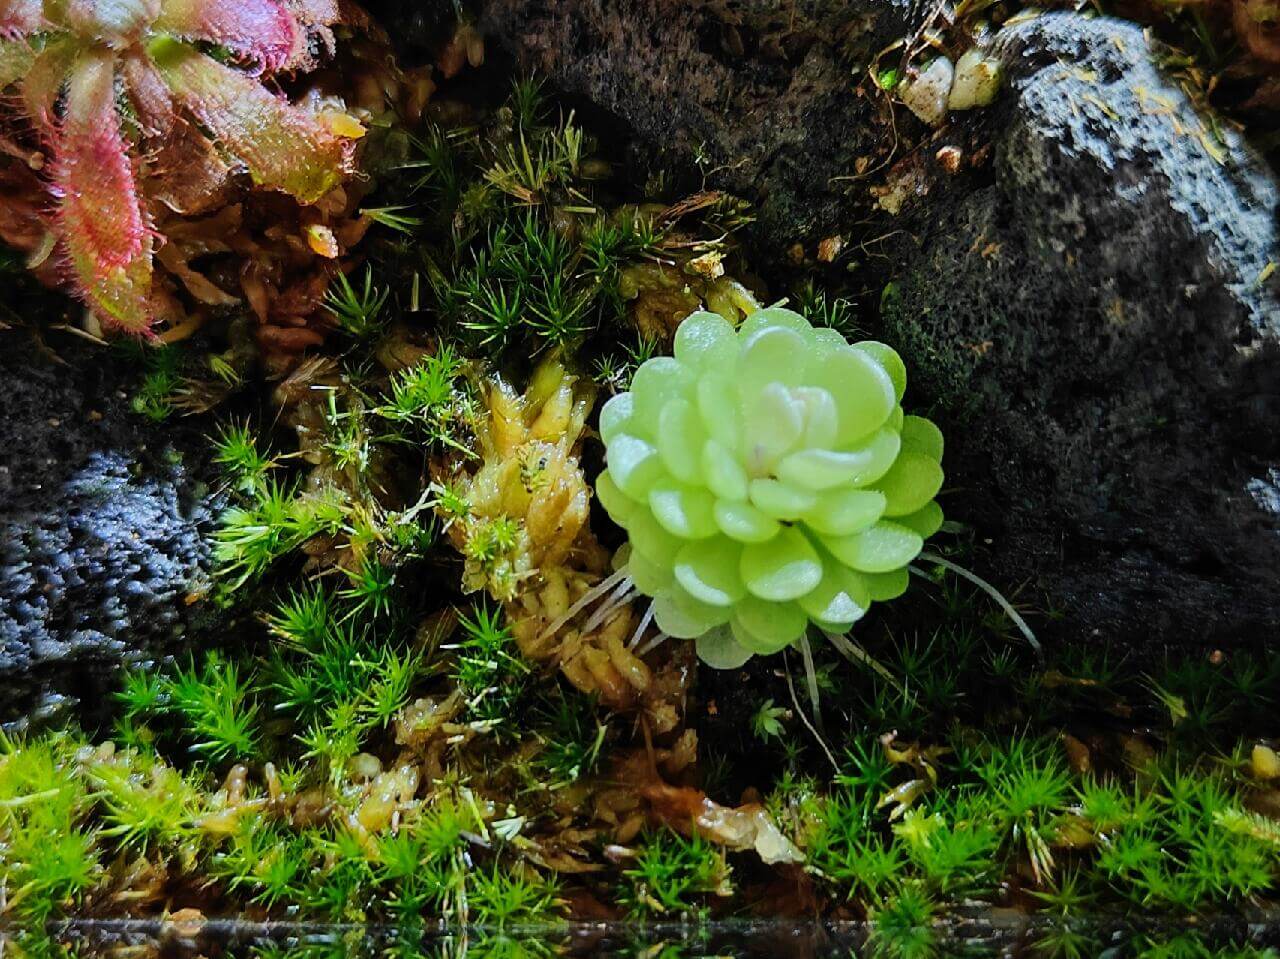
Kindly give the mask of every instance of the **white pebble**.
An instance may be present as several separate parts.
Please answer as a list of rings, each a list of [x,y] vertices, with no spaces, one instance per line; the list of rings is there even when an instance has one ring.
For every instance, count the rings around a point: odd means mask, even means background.
[[[922,121],[932,126],[939,125],[945,119],[954,73],[952,62],[947,57],[937,57],[916,75],[903,80],[899,95],[904,105]]]
[[[958,60],[955,68],[954,81],[951,87],[948,105],[950,110],[965,110],[988,105],[995,99],[1001,84],[1001,66],[998,60],[985,56],[982,51],[975,47],[965,52]]]

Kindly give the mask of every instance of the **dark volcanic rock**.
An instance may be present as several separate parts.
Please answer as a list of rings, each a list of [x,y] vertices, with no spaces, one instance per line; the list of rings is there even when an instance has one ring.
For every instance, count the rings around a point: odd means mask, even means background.
[[[115,665],[155,653],[208,627],[214,615],[205,604],[187,605],[186,594],[207,576],[209,556],[203,537],[212,523],[214,506],[206,488],[186,464],[200,447],[189,429],[167,425],[153,429],[128,411],[119,359],[106,351],[62,344],[57,348],[66,364],[56,362],[14,332],[0,336],[0,374],[5,384],[4,414],[0,419],[0,722],[53,709],[68,696],[82,699],[90,714],[100,705]]]
[[[1006,584],[1030,578],[1075,630],[1131,641],[1242,641],[1280,636],[1280,276],[1266,274],[1280,259],[1277,179],[1239,136],[1224,129],[1222,146],[1180,90],[1158,70],[1140,28],[1116,21],[1055,13],[1010,29],[999,40],[1011,81],[996,105],[940,134],[939,143],[992,144],[990,164],[952,179],[938,169],[923,172],[926,193],[904,209],[899,221],[916,240],[899,250],[900,274],[882,305],[888,336],[910,357],[915,395],[939,401],[949,422],[948,482],[964,491],[947,504],[952,515],[975,524],[994,547],[985,560]]]
[[[551,79],[558,90],[585,98],[627,124],[645,161],[663,172],[706,173],[711,184],[755,200],[760,220],[756,234],[779,251],[799,239],[833,227],[846,207],[843,185],[834,178],[850,174],[858,157],[872,154],[877,131],[870,101],[853,95],[851,62],[862,62],[908,30],[912,11],[923,6],[908,0],[799,0],[793,3],[753,0],[693,4],[679,0],[486,0],[480,23],[486,35],[511,48],[524,65]]]
[[[1276,219],[1276,176],[1229,126],[1200,117],[1176,83],[1162,74],[1140,28],[1118,21],[1054,13],[1009,29],[1000,39],[1010,83],[992,108],[959,115],[896,169],[907,204],[864,235],[898,237],[880,331],[909,357],[915,403],[934,406],[948,431],[949,510],[992,546],[974,562],[1004,586],[1031,581],[1035,601],[1065,614],[1054,629],[1139,644],[1266,639],[1280,631],[1280,277]],[[860,234],[842,185],[835,182],[884,137],[867,100],[853,94],[849,67],[909,31],[920,3],[733,2],[691,5],[657,0],[487,0],[481,20],[486,31],[563,90],[586,99],[626,122],[638,150],[656,154],[659,169],[711,169],[711,184],[740,192],[758,203],[757,251],[779,257],[792,239],[839,231],[856,242]],[[947,174],[933,157],[947,144],[962,148],[962,173]],[[907,133],[921,129],[901,110]]]

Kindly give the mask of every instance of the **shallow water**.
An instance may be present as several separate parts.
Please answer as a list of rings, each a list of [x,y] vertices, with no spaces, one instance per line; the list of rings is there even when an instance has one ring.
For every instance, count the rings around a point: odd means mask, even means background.
[[[756,920],[652,923],[577,923],[549,926],[459,930],[429,925],[410,931],[388,927],[279,922],[252,923],[229,919],[183,922],[92,920],[65,922],[52,929],[53,938],[80,956],[267,957],[274,959],[411,959],[533,959],[552,956],[646,959],[683,959],[733,957],[744,959],[856,959],[860,957],[1042,957],[1064,954],[1053,945],[1062,941],[1063,926],[1010,913],[981,915],[891,934],[863,923]],[[1139,924],[1095,919],[1072,920],[1069,928],[1079,956],[1118,959],[1128,956],[1203,957],[1279,956],[1280,916],[1254,916]],[[0,930],[0,957],[7,956],[6,941],[15,941],[19,930]]]

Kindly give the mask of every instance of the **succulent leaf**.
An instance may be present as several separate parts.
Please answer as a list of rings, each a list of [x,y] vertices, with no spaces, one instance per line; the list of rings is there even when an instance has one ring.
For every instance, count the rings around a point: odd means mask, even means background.
[[[812,622],[825,630],[844,631],[865,614],[872,601],[892,599],[906,587],[906,568],[943,521],[935,498],[942,484],[942,435],[928,419],[904,416],[899,404],[906,386],[906,368],[895,351],[878,341],[850,344],[831,330],[812,328],[805,318],[789,310],[768,307],[746,317],[737,331],[723,318],[703,311],[689,315],[676,332],[674,356],[650,359],[637,370],[630,390],[608,401],[599,418],[609,464],[596,485],[602,506],[629,534],[628,568],[637,589],[654,598],[654,621],[673,637],[695,639],[698,653],[712,667],[734,668],[752,655],[769,655],[797,641]]]
[[[55,186],[61,198],[59,217],[62,235],[82,292],[93,308],[105,319],[130,331],[143,331],[150,323],[148,303],[152,272],[152,236],[141,201],[115,105],[115,61],[109,53],[85,53],[68,79],[65,114],[56,138]]]
[[[289,61],[297,39],[298,25],[285,6],[275,0],[238,0],[234,3],[211,3],[206,0],[166,0],[154,25],[156,30],[168,33],[185,40],[207,41],[227,48],[238,56],[255,62],[268,72],[279,70]]]
[[[222,64],[173,38],[161,37],[148,44],[149,53],[179,102],[209,131],[224,150],[244,163],[256,185],[285,192],[305,203],[315,202],[340,183],[351,164],[352,141],[334,133],[317,117],[299,109],[261,86],[255,79]]]

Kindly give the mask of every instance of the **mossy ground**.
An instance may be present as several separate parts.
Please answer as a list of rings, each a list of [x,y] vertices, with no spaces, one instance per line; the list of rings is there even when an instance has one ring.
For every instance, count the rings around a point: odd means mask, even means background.
[[[553,468],[546,448],[513,470],[530,495],[559,480],[584,485],[599,467],[600,448],[568,408],[590,411],[701,302],[729,312],[765,294],[731,239],[750,212],[732,197],[642,195],[581,126],[526,80],[489,105],[442,98],[422,130],[388,134],[367,264],[330,289],[334,331],[326,349],[268,390],[232,325],[214,345],[149,351],[134,406],[159,422],[187,407],[219,406],[211,441],[231,505],[214,540],[220,575],[206,598],[248,611],[256,625],[221,649],[143,665],[122,678],[111,727],[38,732],[0,740],[0,936],[19,955],[65,952],[76,938],[49,924],[63,918],[169,920],[168,933],[144,948],[171,952],[208,917],[389,925],[394,954],[546,955],[574,945],[510,932],[576,920],[623,920],[643,929],[677,921],[685,931],[618,945],[620,955],[705,955],[696,928],[747,918],[873,922],[864,947],[875,956],[932,956],[958,949],[946,923],[974,915],[1030,917],[1037,927],[1021,944],[1038,955],[1255,956],[1245,923],[1272,910],[1280,890],[1279,654],[1207,651],[1133,662],[1108,645],[1048,649],[1042,662],[983,593],[942,573],[920,577],[905,598],[865,621],[857,638],[882,670],[855,668],[825,645],[815,653],[815,704],[796,654],[721,675],[693,671],[667,646],[649,664],[683,677],[660,696],[619,705],[554,656],[530,655],[519,596],[539,576],[576,583],[621,537],[593,510],[586,535],[563,550],[524,513],[480,510],[485,442],[513,425],[573,453]],[[759,845],[732,843],[720,827],[692,822],[704,803],[765,818],[796,854],[766,866]],[[340,936],[326,943],[215,946],[262,956],[352,954],[357,944]],[[862,319],[809,284],[790,291],[809,313],[840,329]],[[961,562],[972,555],[970,530],[950,523],[936,548]],[[1094,918],[1164,924],[1104,942]],[[1216,942],[1188,930],[1204,915],[1230,920]],[[1022,605],[1034,623],[1052,613]],[[455,939],[432,942],[441,922]]]

